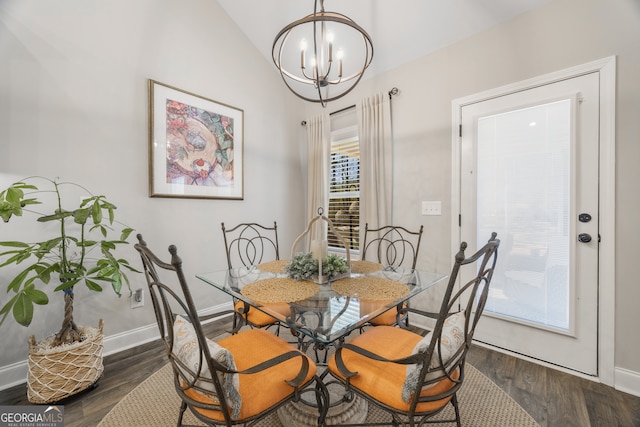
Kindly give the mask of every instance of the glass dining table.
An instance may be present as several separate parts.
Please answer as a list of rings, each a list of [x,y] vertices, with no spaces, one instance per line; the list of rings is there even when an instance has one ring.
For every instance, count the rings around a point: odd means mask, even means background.
[[[351,272],[331,278],[325,283],[317,283],[311,280],[296,280],[287,276],[281,269],[283,260],[256,266],[197,274],[196,277],[217,289],[273,317],[292,330],[301,345],[313,343],[317,349],[335,345],[357,329],[386,312],[404,304],[417,295],[431,288],[448,277],[444,274],[426,271],[384,268],[365,261],[353,261]]]
[[[249,305],[249,310],[256,309],[275,318],[291,332],[300,350],[308,354],[312,350],[319,366],[326,365],[329,354],[346,340],[350,333],[362,327],[375,318],[404,305],[415,296],[432,288],[446,279],[447,275],[434,272],[384,268],[380,265],[364,261],[351,261],[351,268],[348,273],[329,278],[323,283],[311,280],[294,280],[282,271],[288,261],[280,260],[255,266],[199,274],[195,276],[217,289]],[[327,393],[328,412],[325,418],[329,426],[363,422],[368,412],[366,400],[345,391],[343,387],[330,382],[325,385]],[[277,410],[282,425],[317,426],[317,415],[313,399],[302,398],[299,402],[290,403]]]

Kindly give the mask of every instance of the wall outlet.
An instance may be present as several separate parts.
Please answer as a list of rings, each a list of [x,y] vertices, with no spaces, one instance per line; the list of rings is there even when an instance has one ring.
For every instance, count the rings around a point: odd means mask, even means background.
[[[131,308],[136,308],[143,307],[144,305],[144,291],[142,288],[135,290],[132,294],[130,298],[131,306]]]
[[[422,201],[421,214],[424,215],[441,215],[441,201]]]

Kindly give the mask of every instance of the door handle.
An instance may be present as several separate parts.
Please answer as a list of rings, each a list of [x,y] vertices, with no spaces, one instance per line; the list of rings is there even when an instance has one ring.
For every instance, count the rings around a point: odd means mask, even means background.
[[[582,213],[580,214],[579,214],[578,218],[580,222],[585,223],[590,222],[592,218],[590,214],[586,213]]]
[[[578,241],[583,243],[587,243],[591,241],[592,239],[591,235],[587,233],[582,233],[578,235]]]

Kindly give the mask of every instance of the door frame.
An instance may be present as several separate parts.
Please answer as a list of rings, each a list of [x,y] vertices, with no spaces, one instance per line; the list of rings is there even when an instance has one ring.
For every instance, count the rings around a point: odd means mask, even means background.
[[[615,114],[616,92],[616,57],[612,56],[584,64],[500,87],[457,99],[452,101],[452,164],[451,241],[454,248],[460,244],[461,234],[459,219],[461,208],[461,163],[461,113],[464,106],[594,72],[598,72],[600,79],[599,93],[600,97],[599,158],[599,230],[600,234],[598,270],[598,380],[607,385],[614,386],[615,378],[615,201]],[[575,376],[575,371],[565,370]]]

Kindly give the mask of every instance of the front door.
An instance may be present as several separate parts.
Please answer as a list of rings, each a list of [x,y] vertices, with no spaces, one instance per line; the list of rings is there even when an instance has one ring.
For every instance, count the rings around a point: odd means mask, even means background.
[[[480,247],[494,230],[501,240],[497,270],[492,283],[484,317],[475,336],[478,341],[589,375],[598,375],[598,276],[599,232],[598,223],[599,77],[597,71],[476,102],[461,108],[460,210],[460,237],[472,247]]]

